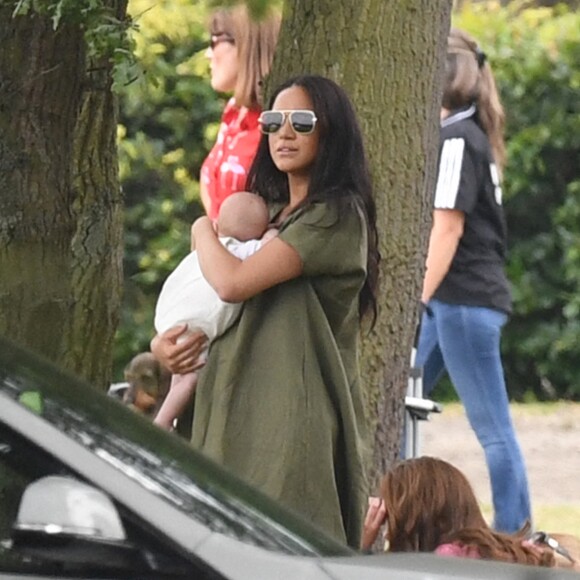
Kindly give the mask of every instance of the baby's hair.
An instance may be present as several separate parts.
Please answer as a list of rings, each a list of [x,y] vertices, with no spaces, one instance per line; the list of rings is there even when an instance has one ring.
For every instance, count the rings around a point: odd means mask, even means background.
[[[240,241],[246,241],[261,238],[267,228],[269,221],[269,214],[267,205],[264,199],[258,195],[250,192],[242,191],[231,195],[221,204],[217,222],[217,231],[220,236],[232,237]]]

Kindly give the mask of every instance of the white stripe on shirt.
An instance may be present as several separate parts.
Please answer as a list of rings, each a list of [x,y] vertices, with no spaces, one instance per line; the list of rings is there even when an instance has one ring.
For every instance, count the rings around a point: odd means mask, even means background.
[[[465,142],[464,138],[452,138],[444,141],[439,166],[439,172],[435,194],[434,207],[437,209],[454,209],[455,207],[459,187]]]

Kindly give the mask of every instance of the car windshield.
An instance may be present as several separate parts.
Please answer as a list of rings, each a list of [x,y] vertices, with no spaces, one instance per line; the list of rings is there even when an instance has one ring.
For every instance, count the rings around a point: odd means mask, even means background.
[[[144,487],[212,530],[255,543],[265,548],[303,555],[350,555],[352,551],[287,511],[276,503],[230,474],[194,450],[183,440],[156,427],[148,420],[92,387],[60,371],[49,363],[0,338],[0,392],[20,402],[64,433]]]

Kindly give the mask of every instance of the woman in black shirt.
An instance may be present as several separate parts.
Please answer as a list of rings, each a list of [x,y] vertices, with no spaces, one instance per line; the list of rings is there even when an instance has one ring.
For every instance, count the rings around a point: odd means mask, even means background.
[[[490,67],[475,41],[462,31],[452,29],[448,41],[446,75],[441,115],[441,140],[438,179],[434,199],[434,210],[422,299],[428,307],[423,317],[416,362],[424,368],[424,388],[427,395],[446,369],[465,407],[469,421],[484,449],[490,476],[495,516],[494,527],[500,531],[515,532],[530,518],[530,503],[526,470],[511,418],[500,354],[501,330],[511,310],[511,297],[505,272],[506,234],[500,178],[505,159],[503,136],[504,115]]]

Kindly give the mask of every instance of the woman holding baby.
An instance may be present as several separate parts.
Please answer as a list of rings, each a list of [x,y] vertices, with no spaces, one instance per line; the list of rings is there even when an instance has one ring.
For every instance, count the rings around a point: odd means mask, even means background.
[[[359,377],[359,330],[364,317],[374,313],[378,260],[375,214],[371,183],[361,132],[351,103],[344,91],[331,80],[317,76],[300,76],[278,86],[260,120],[262,136],[246,187],[260,194],[268,204],[272,223],[280,233],[246,260],[237,259],[220,244],[210,218],[197,219],[191,231],[204,276],[225,302],[244,302],[239,320],[211,345],[206,366],[201,370],[197,391],[192,443],[216,461],[342,541],[359,547],[367,489],[362,465],[365,429]],[[203,338],[198,343],[174,345],[162,335],[154,340],[154,351],[175,374],[193,371]]]

